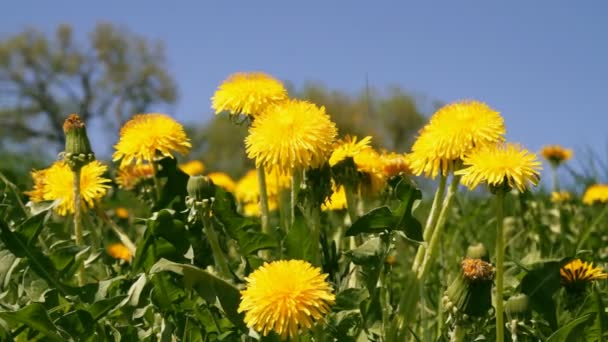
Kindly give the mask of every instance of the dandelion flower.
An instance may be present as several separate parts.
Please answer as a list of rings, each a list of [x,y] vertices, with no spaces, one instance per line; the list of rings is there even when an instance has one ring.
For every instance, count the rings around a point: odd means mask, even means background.
[[[555,191],[551,193],[551,202],[556,203],[563,203],[571,200],[572,196],[570,192],[566,191]]]
[[[499,113],[484,103],[475,101],[461,101],[444,106],[431,117],[430,121],[420,132],[419,136],[412,147],[412,152],[407,156],[413,173],[418,176],[422,174],[433,178],[440,172],[444,175],[453,170],[456,163],[468,153],[475,148],[491,145],[504,141],[504,136],[506,132],[503,119]]]
[[[59,215],[64,216],[70,213],[74,213],[74,174],[68,165],[63,161],[59,161],[37,175],[43,175],[43,178],[36,180],[39,188],[33,190],[35,198],[31,197],[33,201],[40,199],[39,195],[42,193],[42,200],[57,200],[58,204],[55,209]],[[110,180],[102,177],[103,173],[107,170],[106,166],[95,160],[82,167],[81,172],[80,184],[81,198],[83,207],[93,207],[98,200],[106,195]]]
[[[492,280],[494,277],[494,267],[489,263],[481,259],[473,258],[465,258],[461,263],[463,275],[467,280],[471,282]]]
[[[591,205],[595,203],[608,203],[608,184],[596,184],[589,187],[585,192],[582,199],[583,203],[588,204],[586,205]]]
[[[116,182],[120,188],[127,190],[131,190],[135,188],[140,182],[145,180],[154,177],[154,167],[150,164],[134,164],[125,166],[119,169],[116,178]]]
[[[353,158],[357,155],[364,151],[371,149],[370,143],[371,143],[372,136],[367,136],[362,139],[358,141],[356,136],[347,136],[342,140],[338,141],[335,145],[334,149],[329,159],[329,165],[333,167],[334,166],[344,160],[348,158]]]
[[[260,214],[259,204],[260,198],[260,190],[256,170],[250,170],[237,183],[234,188],[234,193],[236,198],[243,206],[243,213],[247,216],[259,216]],[[291,177],[279,173],[272,170],[270,172],[266,172],[266,180],[268,200],[269,210],[275,210],[278,206],[278,202],[277,197],[280,191],[289,188],[291,181]]]
[[[299,260],[281,260],[270,263],[266,263],[252,273],[246,278],[247,286],[241,293],[242,300],[239,306],[238,312],[245,312],[245,324],[266,335],[272,330],[284,339],[295,337],[311,328],[314,322],[323,318],[330,310],[330,306],[336,301],[330,285],[326,280],[327,275],[321,273],[320,269],[305,261]]]
[[[248,158],[255,159],[257,167],[262,166],[268,169],[277,168],[280,173],[290,174],[296,169],[318,168],[326,162],[331,152],[333,143],[337,133],[336,126],[325,112],[324,107],[318,107],[310,102],[295,100],[289,100],[272,106],[255,120],[250,129],[250,133],[245,141]]]
[[[262,113],[267,106],[287,99],[287,92],[282,83],[268,75],[258,72],[252,72],[250,73],[237,73],[230,76],[219,87],[212,98],[212,107],[217,114],[223,111],[227,111],[234,115],[242,114],[255,117]]]
[[[560,270],[560,283],[568,290],[577,292],[583,289],[587,283],[596,280],[608,279],[608,275],[601,268],[593,267],[593,263],[584,262],[577,258],[564,265]]]
[[[179,167],[182,171],[190,176],[193,176],[200,175],[204,172],[205,168],[205,165],[200,161],[196,160],[193,160],[179,165]]]
[[[31,172],[32,179],[34,180],[34,185],[32,190],[24,192],[29,197],[31,201],[35,203],[39,202],[44,201],[45,182],[45,178],[47,169],[41,170],[35,170]]]
[[[328,200],[322,204],[321,208],[323,211],[332,210],[341,210],[347,208],[346,194],[343,185],[338,187],[334,187],[332,194]]]
[[[455,172],[456,175],[462,175],[462,183],[471,189],[484,182],[493,187],[508,186],[512,188],[516,188],[522,192],[528,187],[528,183],[537,184],[539,180],[540,163],[535,156],[517,144],[504,144],[495,146],[477,149],[463,159],[464,165],[469,167]]]
[[[573,154],[573,150],[565,148],[559,145],[547,145],[542,148],[540,154],[548,161],[556,166],[567,160],[571,159]]]
[[[409,166],[405,155],[392,152],[388,153],[383,153],[379,156],[382,161],[384,175],[388,178],[390,178],[400,174],[409,174],[411,171]]]
[[[130,262],[132,257],[131,253],[127,247],[121,243],[116,243],[108,246],[106,250],[108,254],[112,257],[116,259],[121,259],[127,262]]]
[[[121,160],[121,168],[134,162],[139,165],[145,161],[150,162],[159,154],[166,157],[173,157],[172,152],[177,152],[181,154],[187,154],[191,146],[182,125],[170,117],[163,114],[154,113],[150,114],[142,114],[136,115],[121,128],[119,141],[115,146],[116,150],[113,155],[113,161]]]
[[[234,181],[230,176],[225,173],[221,172],[212,172],[207,175],[208,178],[211,179],[214,184],[230,192],[234,192],[236,185]]]
[[[119,207],[115,209],[115,216],[121,219],[128,219],[130,215],[128,210],[126,208],[122,207]]]

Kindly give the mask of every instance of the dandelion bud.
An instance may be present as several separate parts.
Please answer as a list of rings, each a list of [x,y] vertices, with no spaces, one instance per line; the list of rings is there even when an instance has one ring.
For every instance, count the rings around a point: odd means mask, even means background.
[[[85,125],[77,114],[72,114],[64,121],[63,128],[65,135],[65,144],[64,159],[68,164],[72,170],[76,170],[96,159],[90,145],[90,142],[88,138]]]
[[[475,258],[465,258],[461,264],[461,270],[458,275],[451,284],[446,291],[446,295],[456,308],[465,315],[473,317],[485,315],[491,306],[491,288],[494,275],[494,269],[491,264],[481,259]]]
[[[524,294],[517,294],[512,296],[506,301],[505,306],[505,312],[513,316],[519,316],[526,313],[529,307],[529,297]]]
[[[487,249],[482,243],[477,243],[479,244],[471,245],[467,248],[467,252],[466,254],[468,258],[479,259],[481,259],[485,261],[489,261],[489,257]]]
[[[187,192],[190,198],[191,198],[198,202],[201,202],[205,200],[209,200],[215,196],[215,186],[211,180],[207,177],[203,176],[191,176],[187,183]]]

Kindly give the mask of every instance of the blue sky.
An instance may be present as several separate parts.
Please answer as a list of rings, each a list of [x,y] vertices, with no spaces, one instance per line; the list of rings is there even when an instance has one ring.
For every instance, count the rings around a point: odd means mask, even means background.
[[[180,89],[180,99],[172,114],[181,121],[200,122],[210,117],[210,99],[216,86],[229,74],[238,71],[261,70],[298,85],[310,80],[321,81],[329,87],[354,92],[363,88],[366,74],[371,84],[380,88],[395,84],[416,94],[446,102],[467,98],[485,101],[502,113],[506,121],[509,140],[520,142],[536,152],[543,144],[558,143],[580,150],[592,146],[605,156],[608,147],[606,100],[608,96],[608,2],[599,0],[582,2],[564,1],[301,1],[98,1],[41,1],[21,0],[4,4],[0,28],[0,35],[15,33],[30,25],[49,32],[59,23],[70,23],[84,36],[99,20],[116,23],[136,33],[165,41],[170,70],[175,76]]]

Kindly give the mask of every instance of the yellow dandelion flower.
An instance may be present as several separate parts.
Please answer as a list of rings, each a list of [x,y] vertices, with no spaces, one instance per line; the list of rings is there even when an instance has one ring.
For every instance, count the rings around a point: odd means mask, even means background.
[[[380,158],[382,162],[384,175],[388,178],[390,178],[400,174],[407,174],[412,173],[409,166],[405,155],[392,152],[388,153],[385,152],[380,155]]]
[[[119,207],[115,209],[115,216],[121,219],[128,219],[130,215],[128,209],[127,209],[123,207]]]
[[[573,150],[565,148],[559,145],[548,145],[542,147],[540,154],[548,161],[553,164],[558,165],[565,161],[570,160],[573,154]]]
[[[260,193],[256,170],[250,170],[237,182],[234,188],[234,194],[236,198],[243,206],[243,213],[247,216],[259,216],[260,212],[259,209]],[[290,187],[291,181],[291,177],[280,173],[275,170],[266,173],[266,181],[269,209],[270,210],[275,210],[278,206],[277,196],[281,191]]]
[[[235,190],[235,196],[238,201],[242,203],[247,203],[258,202],[260,194],[256,171],[254,170],[250,170],[236,183]]]
[[[44,184],[44,200],[58,200],[59,202],[55,209],[59,215],[65,216],[70,213],[74,213],[74,195],[73,191],[74,175],[69,166],[64,161],[58,161],[45,171]],[[82,167],[81,171],[80,186],[82,205],[84,207],[93,207],[98,200],[106,195],[110,180],[102,177],[108,167],[95,160]]]
[[[608,184],[596,184],[589,187],[585,192],[582,199],[583,203],[588,204],[586,205],[591,205],[595,203],[608,203]]]
[[[584,289],[585,285],[591,281],[608,279],[608,274],[605,273],[602,268],[594,267],[592,263],[584,262],[577,258],[572,260],[560,269],[560,284],[570,291],[579,291]]]
[[[220,187],[229,192],[234,192],[236,185],[236,184],[232,178],[227,174],[222,172],[212,172],[207,175],[208,178],[211,179],[214,184]]]
[[[119,141],[115,146],[116,150],[113,155],[113,161],[121,160],[121,168],[134,162],[139,165],[145,161],[150,162],[158,155],[166,157],[173,157],[172,152],[174,151],[183,154],[188,153],[191,145],[182,125],[170,117],[164,114],[153,113],[149,114],[142,114],[136,115],[121,128]]]
[[[270,107],[254,121],[245,142],[248,158],[255,159],[257,167],[262,165],[268,169],[276,169],[283,174],[290,174],[296,169],[318,168],[326,162],[331,152],[333,142],[337,134],[336,126],[325,112],[324,107],[320,107],[308,102],[296,100],[289,100]]]
[[[356,136],[347,136],[341,140],[336,143],[329,159],[329,165],[333,167],[340,162],[348,158],[353,158],[357,155],[366,150],[371,149],[370,143],[371,143],[372,136],[367,136],[362,139],[358,142]]]
[[[322,204],[321,208],[323,211],[334,210],[341,210],[347,208],[347,203],[345,190],[343,186],[334,187],[332,194],[326,202]]]
[[[31,172],[32,179],[34,180],[34,185],[31,191],[24,192],[30,199],[33,203],[44,201],[44,190],[47,168],[42,170],[35,170]]]
[[[430,121],[420,132],[419,136],[412,147],[412,152],[407,156],[410,167],[415,175],[423,175],[433,178],[440,172],[445,175],[454,170],[454,165],[473,149],[498,143],[503,142],[506,131],[503,119],[499,113],[484,103],[475,101],[461,101],[444,106],[431,117]]]
[[[237,73],[230,76],[219,87],[212,98],[212,107],[217,114],[223,111],[227,111],[234,115],[242,114],[255,117],[262,113],[267,106],[288,99],[287,92],[282,83],[268,75],[258,72],[252,72],[250,73]]]
[[[121,243],[110,244],[106,249],[108,254],[112,257],[116,259],[121,259],[127,262],[130,262],[132,258],[132,254],[131,253],[127,247]]]
[[[570,201],[572,199],[572,195],[570,192],[566,191],[555,191],[551,193],[551,202],[556,203],[562,203]]]
[[[179,167],[182,171],[190,176],[195,176],[200,175],[204,172],[205,168],[205,166],[201,161],[195,160],[193,160],[179,165]]]
[[[332,286],[326,281],[327,275],[321,273],[320,269],[305,261],[299,260],[281,260],[265,264],[246,277],[247,285],[246,289],[241,292],[241,302],[238,309],[239,312],[245,312],[245,323],[266,336],[271,330],[279,335],[284,339],[295,337],[311,328],[315,321],[322,319],[330,310],[330,306],[335,302],[335,296],[332,292]]]
[[[529,152],[518,145],[509,143],[495,146],[482,148],[475,150],[463,159],[464,165],[469,167],[455,172],[456,175],[462,175],[462,183],[471,189],[482,183],[486,183],[490,186],[494,187],[498,187],[507,185],[512,188],[516,188],[523,192],[527,187],[529,182],[535,185],[539,182],[539,172],[541,166],[535,155]]]
[[[128,165],[123,167],[119,169],[116,178],[116,182],[120,188],[127,190],[131,190],[137,186],[140,182],[146,179],[151,179],[154,175],[154,167],[150,164],[138,164],[134,165]]]
[[[261,212],[260,205],[258,202],[247,202],[249,203],[245,203],[242,207],[242,213],[244,216],[253,217],[259,217],[261,216]],[[269,197],[268,200],[268,207],[269,211],[273,211],[277,209],[278,207],[278,202],[276,198],[277,197]]]

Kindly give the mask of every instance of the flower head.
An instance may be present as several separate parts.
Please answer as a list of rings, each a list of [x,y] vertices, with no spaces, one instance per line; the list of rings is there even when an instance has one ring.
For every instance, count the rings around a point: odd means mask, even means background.
[[[494,279],[494,267],[489,263],[481,259],[473,258],[465,258],[461,263],[462,271],[465,278],[466,279],[471,282],[478,281],[485,281]]]
[[[250,170],[237,182],[234,188],[234,194],[236,198],[243,206],[243,213],[247,216],[259,216],[260,212],[259,208],[260,194],[260,190],[256,170]],[[291,181],[291,177],[280,173],[275,170],[271,170],[265,174],[268,199],[269,210],[275,210],[278,206],[278,202],[277,197],[280,191],[289,188]]]
[[[473,149],[498,143],[504,141],[505,128],[504,121],[499,112],[494,110],[484,103],[473,101],[463,101],[450,104],[443,107],[432,116],[429,123],[421,130],[419,136],[412,147],[412,151],[408,156],[410,167],[415,175],[423,174],[434,178],[440,171],[444,176],[455,169],[455,164]]]
[[[588,204],[586,205],[591,205],[595,203],[608,203],[608,184],[596,184],[589,187],[585,192],[582,199],[583,203]]]
[[[132,255],[128,248],[124,245],[121,243],[110,244],[106,249],[108,254],[112,257],[116,259],[121,259],[127,262],[131,262]]]
[[[163,114],[154,113],[150,114],[142,114],[136,115],[121,128],[119,141],[115,146],[116,150],[113,155],[113,161],[121,160],[121,168],[134,162],[139,164],[145,161],[150,162],[159,154],[165,157],[173,157],[173,152],[177,152],[181,154],[186,154],[189,150],[191,145],[182,125],[170,117]]]
[[[241,293],[242,300],[239,306],[238,312],[245,312],[245,324],[266,335],[272,330],[283,338],[292,338],[312,327],[313,323],[321,318],[330,311],[330,306],[336,301],[330,285],[326,280],[327,274],[321,274],[321,270],[302,260],[281,260],[270,263],[266,263],[252,273],[246,278],[247,286]]]
[[[546,160],[555,165],[558,165],[565,161],[570,160],[574,152],[570,149],[565,148],[559,145],[547,145],[542,148],[540,153]]]
[[[556,203],[563,203],[571,200],[572,199],[572,195],[570,192],[566,191],[555,191],[551,193],[551,202]]]
[[[341,210],[347,208],[347,203],[345,190],[343,186],[333,187],[333,191],[330,197],[326,202],[322,204],[321,208],[325,211],[330,210]]]
[[[179,165],[179,167],[182,171],[190,176],[193,176],[200,175],[204,172],[205,168],[205,166],[201,161],[195,160],[193,160]]]
[[[128,219],[130,215],[129,210],[123,207],[117,207],[115,210],[115,216],[121,219]]]
[[[605,273],[602,268],[594,267],[592,263],[584,262],[577,258],[572,260],[560,269],[560,283],[568,290],[577,292],[583,289],[587,283],[596,280],[608,279],[608,274]]]
[[[63,216],[74,212],[74,174],[65,161],[58,161],[47,169],[33,173],[35,180],[35,186],[33,190],[29,192],[30,198],[33,202],[44,200],[57,200],[58,204],[55,209],[58,214]],[[96,201],[102,198],[107,192],[110,180],[102,177],[103,173],[107,170],[108,167],[95,160],[82,167],[80,179],[80,193],[83,207],[93,207]]]
[[[539,180],[540,163],[535,156],[520,146],[515,144],[503,144],[495,146],[482,148],[474,150],[471,154],[463,158],[464,165],[468,167],[455,172],[456,175],[462,175],[462,183],[472,189],[481,183],[486,183],[492,187],[502,187],[506,186],[517,189],[523,192],[528,187],[528,183],[537,184]]]
[[[327,161],[332,148],[333,142],[337,134],[336,126],[325,112],[324,107],[318,107],[310,102],[295,100],[289,100],[270,107],[254,121],[251,127],[249,136],[245,139],[246,149],[248,157],[255,160],[257,166],[262,165],[268,169],[277,169],[280,173],[290,174],[296,169],[318,168]]]
[[[232,178],[227,174],[222,172],[213,172],[208,174],[207,173],[207,177],[212,180],[213,183],[218,186],[229,192],[234,192],[236,185],[236,184]]]
[[[230,76],[219,87],[212,98],[212,107],[217,114],[223,111],[227,111],[234,115],[242,114],[255,117],[261,114],[267,106],[287,99],[287,92],[282,83],[268,75],[258,72],[252,72],[250,73],[237,73]]]
[[[393,177],[400,174],[409,174],[411,171],[405,155],[392,152],[388,153],[385,152],[380,155],[383,165],[384,175],[389,178]]]
[[[367,136],[362,139],[358,141],[356,136],[346,136],[344,139],[340,140],[336,143],[329,159],[329,165],[333,167],[334,166],[347,158],[353,158],[357,155],[364,151],[371,149],[370,143],[372,138],[371,136]]]
[[[154,167],[150,164],[136,164],[125,166],[119,169],[116,178],[116,182],[120,188],[127,190],[131,190],[135,188],[139,183],[147,179],[151,179],[154,175]]]

